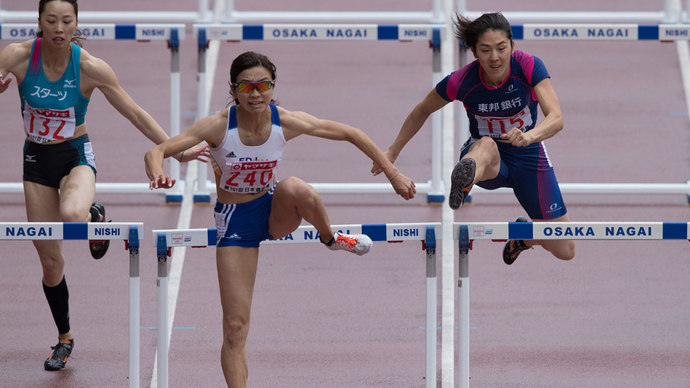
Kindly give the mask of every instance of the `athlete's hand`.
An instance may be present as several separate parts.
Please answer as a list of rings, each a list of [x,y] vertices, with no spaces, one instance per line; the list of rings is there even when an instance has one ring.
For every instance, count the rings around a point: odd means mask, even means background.
[[[161,188],[165,189],[173,187],[176,182],[177,181],[166,174],[159,174],[156,178],[151,180],[149,186],[151,190]]]
[[[210,159],[210,149],[207,144],[203,144],[184,151],[182,159],[180,162],[187,162],[195,160],[198,160],[205,163]]]
[[[528,145],[534,142],[529,132],[523,132],[519,129],[513,127],[508,133],[500,135],[500,139],[507,140],[513,145],[519,147],[529,146]]]
[[[402,173],[399,172],[391,178],[390,182],[394,189],[396,193],[402,197],[406,200],[414,198],[416,191],[415,185],[413,181]]]
[[[378,175],[383,171],[381,167],[377,162],[373,162],[373,165],[371,171],[374,175]],[[396,158],[391,151],[392,150],[388,150],[384,152],[384,154],[388,160],[392,163],[394,163],[396,159]]]
[[[10,85],[12,80],[12,78],[9,78],[9,73],[7,74],[3,74],[5,75],[0,74],[0,93],[4,92]]]

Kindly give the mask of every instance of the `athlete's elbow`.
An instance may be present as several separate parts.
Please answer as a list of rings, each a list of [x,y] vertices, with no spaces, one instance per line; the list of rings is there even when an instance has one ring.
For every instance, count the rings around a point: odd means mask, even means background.
[[[564,128],[564,120],[562,115],[559,111],[558,113],[554,113],[552,117],[551,118],[552,126],[554,133],[554,134],[559,132],[563,130]]]

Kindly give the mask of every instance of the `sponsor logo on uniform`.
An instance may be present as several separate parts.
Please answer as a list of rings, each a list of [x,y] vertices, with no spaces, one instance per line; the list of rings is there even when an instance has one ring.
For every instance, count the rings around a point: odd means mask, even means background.
[[[561,208],[561,206],[557,203],[553,203],[549,206],[549,211],[548,209],[547,213],[553,213],[560,210]]]

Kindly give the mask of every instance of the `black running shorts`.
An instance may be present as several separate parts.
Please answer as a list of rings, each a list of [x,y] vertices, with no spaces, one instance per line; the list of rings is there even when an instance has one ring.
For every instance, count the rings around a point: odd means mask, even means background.
[[[62,178],[69,174],[72,168],[83,165],[87,165],[96,173],[95,157],[92,146],[87,134],[61,143],[42,145],[26,140],[24,145],[23,180],[38,183],[42,185],[59,188],[60,182]]]

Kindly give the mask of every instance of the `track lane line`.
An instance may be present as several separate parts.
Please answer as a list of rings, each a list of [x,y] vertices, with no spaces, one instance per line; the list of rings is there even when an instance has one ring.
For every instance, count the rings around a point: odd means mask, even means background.
[[[170,343],[172,331],[171,328],[173,326],[182,273],[186,254],[186,247],[175,247],[172,251],[171,261],[168,279],[168,320],[169,326],[166,331],[167,333],[168,349],[170,349]],[[197,161],[189,162],[186,170],[185,185],[180,212],[176,228],[179,229],[188,229],[190,226],[193,207],[193,189],[194,185],[189,182],[195,182],[197,167],[193,164],[200,163]],[[154,354],[153,372],[151,377],[150,388],[158,388],[157,371],[158,349]]]
[[[168,293],[168,320],[170,327],[167,328],[168,351],[170,348],[172,329],[174,322],[175,313],[186,252],[186,247],[175,247],[172,252],[168,283],[169,288]],[[193,207],[193,191],[197,177],[198,165],[200,162],[194,161],[187,164],[184,193],[177,225],[177,229],[188,229],[190,226]],[[206,73],[208,78],[206,84],[206,101],[210,103],[213,86],[215,71],[217,67],[218,56],[220,45],[219,40],[212,40],[209,45],[209,49],[207,52]],[[214,6],[213,23],[219,23],[225,9],[225,4],[223,0],[215,0]],[[158,349],[154,354],[154,362],[150,388],[158,388],[157,373],[157,369]]]

